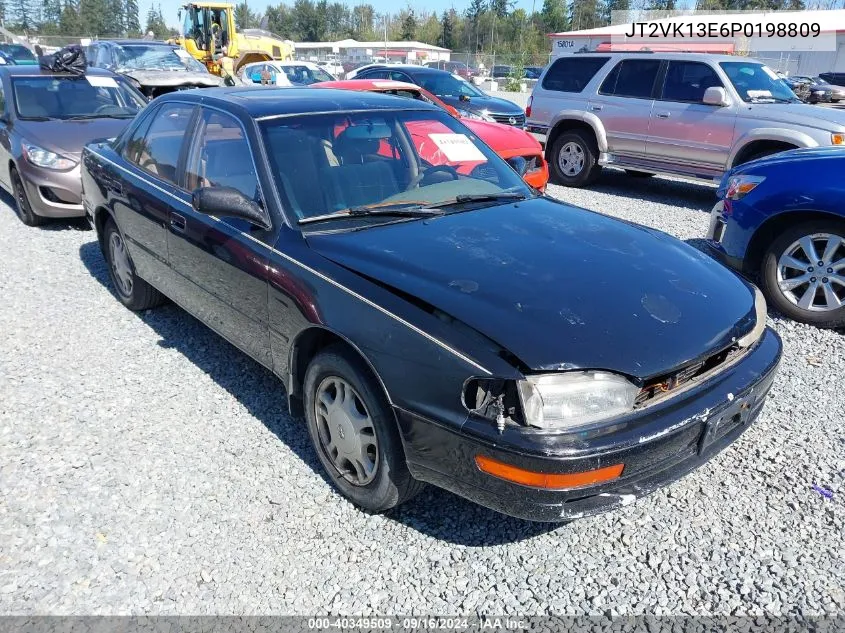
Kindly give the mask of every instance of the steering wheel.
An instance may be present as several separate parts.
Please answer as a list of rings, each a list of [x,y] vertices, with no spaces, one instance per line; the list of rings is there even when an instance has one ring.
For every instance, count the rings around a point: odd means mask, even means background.
[[[418,187],[421,181],[431,174],[437,172],[444,172],[448,174],[452,177],[452,180],[458,180],[460,177],[457,171],[453,167],[446,165],[441,165],[437,166],[432,166],[424,171],[420,171],[411,181],[405,190],[409,190]]]
[[[105,113],[114,114],[119,114],[123,113],[123,108],[119,106],[112,104],[105,104],[95,109],[95,114],[107,114]]]

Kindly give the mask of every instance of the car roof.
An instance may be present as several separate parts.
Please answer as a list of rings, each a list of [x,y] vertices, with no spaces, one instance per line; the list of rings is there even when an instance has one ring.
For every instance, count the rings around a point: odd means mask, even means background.
[[[624,52],[592,52],[576,53],[573,55],[564,55],[560,56],[556,59],[576,57],[609,57],[613,59],[620,59],[638,57],[661,60],[667,59],[672,60],[705,61],[709,61],[717,63],[724,62],[741,62],[745,61],[755,63],[763,63],[758,60],[750,57],[740,57],[729,55],[705,53],[669,52],[634,51]]]
[[[335,89],[324,89],[293,87],[255,87],[225,87],[173,92],[159,97],[156,102],[183,101],[203,103],[233,112],[238,111],[254,119],[277,116],[368,110],[428,110],[442,112],[441,108],[422,102],[385,94]]]
[[[431,67],[408,64],[374,64],[367,67],[367,70],[371,69],[378,69],[403,70],[413,75],[447,75],[452,76],[451,72]]]
[[[40,66],[34,64],[32,65],[12,65],[0,66],[0,71],[11,76],[44,76],[67,77],[74,77],[79,76],[72,73],[55,72],[41,68]],[[85,72],[86,75],[103,76],[115,77],[115,74],[105,69],[92,67],[88,67]]]

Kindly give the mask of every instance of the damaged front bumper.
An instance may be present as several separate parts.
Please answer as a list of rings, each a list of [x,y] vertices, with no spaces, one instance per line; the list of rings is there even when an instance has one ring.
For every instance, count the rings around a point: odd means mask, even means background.
[[[469,419],[459,431],[397,408],[397,413],[409,466],[414,477],[441,487],[494,510],[524,519],[550,522],[570,520],[610,510],[628,503],[676,480],[703,464],[739,437],[759,415],[780,361],[782,345],[777,333],[767,328],[760,341],[740,361],[683,393],[634,413],[622,422],[612,424],[604,434],[591,437],[570,434],[556,446],[547,435],[516,431],[499,434],[490,422]],[[575,489],[553,490],[520,485],[484,473],[476,465],[475,458],[479,455],[532,472],[562,474],[598,470],[614,464],[625,464],[621,475],[612,481]]]

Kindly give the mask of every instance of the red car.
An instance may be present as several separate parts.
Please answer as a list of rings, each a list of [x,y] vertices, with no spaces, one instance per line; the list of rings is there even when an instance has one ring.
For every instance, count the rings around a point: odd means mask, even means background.
[[[516,127],[497,123],[461,118],[462,123],[466,126],[501,157],[508,161],[521,172],[526,183],[544,192],[549,178],[548,166],[543,154],[542,146],[532,135]],[[431,93],[417,85],[399,81],[372,79],[321,82],[310,87],[315,88],[328,88],[387,93],[425,101],[439,106],[456,117],[460,118],[456,109],[444,103]],[[445,157],[441,156],[435,145],[425,142],[426,136],[421,132],[418,138],[417,149],[422,157],[431,164],[447,164]],[[515,162],[516,158],[523,158],[525,164]],[[462,169],[468,168],[466,162]]]

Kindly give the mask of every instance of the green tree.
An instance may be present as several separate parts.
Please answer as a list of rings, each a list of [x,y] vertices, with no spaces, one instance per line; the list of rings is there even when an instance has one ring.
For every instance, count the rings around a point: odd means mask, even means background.
[[[410,41],[415,39],[417,28],[417,22],[413,8],[409,8],[405,13],[404,17],[402,17],[401,22],[400,40],[406,41]]]
[[[377,39],[375,33],[375,8],[370,4],[361,4],[352,9],[351,18],[351,29],[353,38],[360,41],[370,41]]]
[[[106,10],[103,21],[103,31],[98,35],[112,36],[110,37],[122,36],[124,32],[124,5],[123,0],[105,0]]]
[[[136,0],[125,0],[124,9],[124,25],[127,35],[131,37],[138,37],[141,33],[141,27],[140,23],[138,1]]]
[[[613,12],[625,12],[630,11],[630,0],[606,0],[603,7],[603,20],[605,24],[612,24]]]
[[[238,30],[247,29],[256,27],[260,19],[259,16],[249,9],[247,2],[243,2],[236,5],[234,15],[236,26]]]
[[[147,14],[146,20],[145,33],[149,33],[152,32],[155,39],[165,39],[171,34],[162,14],[160,5],[156,6],[151,6]]]
[[[60,23],[62,11],[62,5],[60,0],[44,0],[42,8],[42,19],[40,29],[41,33],[48,35],[55,35],[60,33]]]
[[[79,5],[78,10],[80,27],[83,33],[98,36],[106,34],[108,9],[109,7],[107,0],[79,0]]]
[[[568,30],[568,20],[566,2],[565,0],[544,0],[540,16],[541,22],[544,30],[551,33],[562,32]]]
[[[31,30],[35,26],[29,0],[11,0],[8,9],[10,14],[8,18],[11,26],[16,30],[27,31]]]
[[[569,9],[569,16],[570,28],[573,30],[588,29],[597,27],[602,25],[602,17],[600,13],[597,0],[572,0]]]
[[[444,11],[441,18],[440,27],[440,35],[437,41],[437,45],[446,48],[450,49],[454,48],[454,23],[457,17],[453,8],[450,12]]]
[[[62,10],[59,25],[59,33],[66,35],[89,35],[89,33],[85,33],[81,27],[79,19],[78,9],[73,0],[65,0]]]

